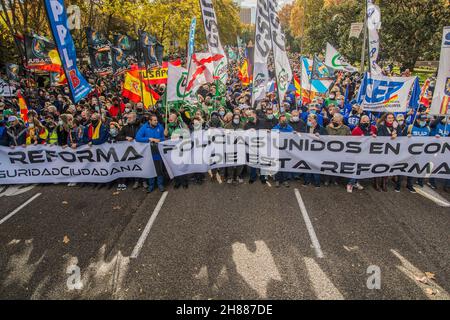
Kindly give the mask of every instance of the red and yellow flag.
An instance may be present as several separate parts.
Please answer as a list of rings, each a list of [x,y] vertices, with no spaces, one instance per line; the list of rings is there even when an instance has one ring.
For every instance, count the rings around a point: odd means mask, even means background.
[[[146,109],[154,107],[158,101],[160,97],[158,93],[153,90],[143,81],[140,80],[142,79],[139,75],[140,70],[133,70],[125,73],[125,79],[123,87],[122,96],[136,103],[141,102],[143,103]]]
[[[248,59],[244,59],[243,63],[240,68],[239,71],[239,78],[241,81],[243,86],[247,86],[250,85],[251,81],[251,77],[249,74],[249,68]]]
[[[296,98],[300,98],[300,96],[302,100],[302,104],[305,105],[311,103],[314,98],[315,98],[316,94],[316,93],[305,89],[301,87],[301,81],[297,74],[294,74],[294,83],[296,90]]]
[[[27,122],[28,120],[28,107],[25,99],[22,95],[20,91],[17,91],[18,102],[20,109],[20,115],[24,122]]]

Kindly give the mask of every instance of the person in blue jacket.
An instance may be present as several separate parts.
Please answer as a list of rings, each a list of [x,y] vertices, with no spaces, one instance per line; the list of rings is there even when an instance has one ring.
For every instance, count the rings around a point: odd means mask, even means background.
[[[281,133],[290,133],[294,132],[294,130],[292,126],[288,124],[287,118],[285,114],[281,114],[279,118],[279,122],[273,129],[273,131],[277,131]],[[286,187],[290,187],[288,181],[290,177],[290,174],[286,172],[281,172],[281,171],[276,174],[275,178],[276,182],[276,187],[280,187],[281,183],[282,184]]]
[[[149,122],[144,124],[137,133],[135,140],[141,143],[150,143],[152,147],[152,154],[157,176],[157,178],[150,178],[149,182],[148,193],[153,192],[155,187],[155,182],[157,182],[158,187],[161,192],[165,192],[164,184],[163,169],[163,165],[161,156],[158,149],[158,143],[165,141],[164,128],[162,125],[158,123],[158,119],[156,115],[152,114],[149,118]]]
[[[441,137],[449,137],[450,135],[450,125],[449,123],[450,117],[448,116],[444,117],[439,117],[431,123],[430,127],[432,131],[431,134],[432,136]],[[430,188],[435,189],[437,189],[436,179],[434,178],[430,178],[428,183],[427,184]],[[450,190],[450,179],[445,179],[444,190],[444,191],[449,192]]]
[[[431,123],[430,127],[432,130],[431,136],[449,137],[450,135],[450,124],[448,123],[450,119],[450,116],[445,117],[441,116]]]
[[[423,114],[417,118],[415,122],[408,127],[407,134],[408,137],[423,137],[430,136],[431,132],[431,130],[429,126],[428,125],[428,119],[427,115]],[[407,189],[412,193],[416,193],[416,192],[413,186],[415,178],[411,177],[407,177]],[[417,182],[420,187],[423,187],[423,178],[419,178],[418,177]]]
[[[0,123],[0,146],[8,146],[7,128],[6,125],[5,121],[1,120]]]
[[[320,104],[319,104],[315,101],[308,106],[308,111],[302,113],[302,120],[306,123],[310,114],[311,114],[317,115],[317,123],[321,126],[325,125],[324,124],[324,118],[322,114],[320,114],[320,108],[321,110]]]

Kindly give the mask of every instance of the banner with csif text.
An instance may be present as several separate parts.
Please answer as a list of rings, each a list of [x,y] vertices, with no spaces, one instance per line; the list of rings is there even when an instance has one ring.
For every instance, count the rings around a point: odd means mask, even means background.
[[[105,144],[97,146],[82,146],[75,150],[70,148],[63,148],[58,146],[42,145],[12,148],[0,147],[0,185],[17,184],[46,183],[106,183],[121,178],[151,178],[156,177],[156,172],[152,158],[150,144],[121,142],[114,144]]]
[[[164,162],[170,176],[174,177],[194,173],[199,173],[218,168],[246,165],[274,173],[280,171],[284,172],[320,174],[359,179],[390,176],[432,177],[450,179],[450,138],[422,137],[402,137],[394,140],[388,137],[363,137],[317,136],[308,134],[282,133],[262,131],[231,131],[215,129],[213,130],[194,132],[191,136],[161,143],[159,149]]]

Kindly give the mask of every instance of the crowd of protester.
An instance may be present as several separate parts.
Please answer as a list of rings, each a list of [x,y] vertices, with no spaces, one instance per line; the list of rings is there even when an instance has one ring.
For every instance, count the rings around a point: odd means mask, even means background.
[[[316,95],[308,104],[295,95],[295,91],[289,91],[284,101],[278,101],[276,92],[270,92],[255,107],[251,108],[251,88],[243,86],[238,76],[238,63],[230,63],[228,81],[225,92],[219,95],[215,84],[205,84],[198,90],[198,103],[179,106],[167,113],[163,101],[158,102],[155,107],[147,110],[142,103],[134,103],[121,96],[123,77],[111,77],[99,78],[85,69],[84,73],[94,89],[87,97],[75,105],[70,101],[68,87],[50,87],[41,81],[26,77],[21,81],[20,86],[29,107],[28,120],[25,124],[21,118],[17,98],[0,98],[0,146],[12,147],[45,144],[77,149],[84,145],[98,145],[123,141],[134,141],[156,145],[162,141],[179,137],[181,130],[204,130],[210,128],[223,128],[231,130],[277,130],[281,132],[295,132],[319,135],[359,136],[389,136],[394,139],[403,136],[433,136],[448,137],[450,128],[447,124],[448,118],[428,115],[429,103],[422,103],[417,110],[410,109],[405,113],[394,114],[388,113],[376,114],[365,111],[354,101],[361,82],[361,75],[340,73],[327,95]],[[276,187],[287,186],[298,179],[306,186],[311,184],[317,188],[330,185],[345,185],[348,192],[365,189],[360,181],[315,174],[292,174],[280,172],[272,176],[255,168],[240,166],[215,170],[209,173],[211,180],[228,184],[242,184],[247,177],[250,184],[260,181],[264,184],[273,178]],[[118,181],[118,190],[126,190],[130,182],[134,190],[142,186],[151,192],[158,188],[163,192],[169,182],[157,148],[152,148],[158,177],[149,181],[139,179]],[[373,188],[380,192],[387,192],[391,183],[396,193],[401,191],[403,179],[399,177],[373,179]],[[208,174],[194,174],[175,178],[173,182],[174,188],[188,188],[189,184],[203,184]],[[406,188],[411,192],[415,192],[414,185],[423,186],[425,180],[406,177]],[[300,71],[299,55],[290,54],[291,64],[295,73]],[[440,182],[430,178],[426,183],[435,190]],[[159,85],[154,88],[163,98],[166,85]],[[445,191],[450,192],[450,181],[442,181]],[[426,97],[431,101],[433,86],[433,80]],[[386,75],[394,76],[393,68],[385,68]],[[405,70],[400,76],[410,76],[409,70]],[[269,69],[273,78],[273,67]]]

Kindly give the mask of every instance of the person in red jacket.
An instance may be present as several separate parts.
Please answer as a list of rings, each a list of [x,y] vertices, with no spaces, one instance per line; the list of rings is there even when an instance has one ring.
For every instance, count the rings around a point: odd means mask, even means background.
[[[352,134],[352,136],[376,136],[377,134],[377,127],[373,125],[371,125],[370,120],[370,118],[366,115],[365,115],[361,117],[361,119],[359,125],[353,129]]]
[[[361,119],[359,125],[353,129],[352,134],[352,136],[371,136],[376,137],[377,135],[377,128],[370,123],[370,118],[366,115],[365,115],[361,117]],[[350,179],[350,180],[347,185],[347,191],[348,193],[352,193],[354,188],[357,188],[358,190],[362,190],[365,188],[355,179]]]
[[[108,110],[110,117],[117,119],[118,117],[122,117],[123,114],[125,110],[125,104],[122,103],[118,98],[114,98],[112,102],[113,102],[111,106],[110,106]]]

